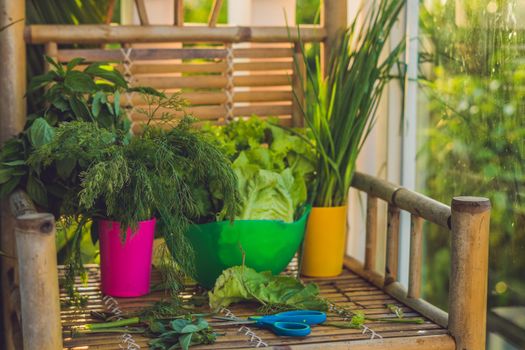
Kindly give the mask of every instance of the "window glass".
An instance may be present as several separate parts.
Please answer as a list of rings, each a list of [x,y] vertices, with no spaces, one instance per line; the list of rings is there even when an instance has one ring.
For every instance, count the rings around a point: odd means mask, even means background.
[[[499,329],[499,334],[504,340],[495,337],[489,340],[489,349],[513,349],[505,343],[519,344],[519,339],[525,339],[525,334],[507,334],[506,320],[514,321],[525,331],[525,320],[516,321],[518,315],[525,315],[525,0],[422,0],[420,7],[420,31],[418,133],[417,181],[418,190],[447,204],[454,195],[472,195],[489,197],[492,203],[489,280],[489,331]],[[429,224],[426,228],[424,291],[426,298],[446,309],[450,263],[449,234]]]

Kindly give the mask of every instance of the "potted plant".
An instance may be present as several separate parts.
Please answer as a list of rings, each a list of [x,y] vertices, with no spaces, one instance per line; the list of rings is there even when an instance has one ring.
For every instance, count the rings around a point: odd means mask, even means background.
[[[238,178],[239,206],[233,222],[226,221],[221,206],[215,205],[217,194],[212,183],[193,186],[196,192],[200,194],[202,206],[201,219],[190,225],[186,234],[194,247],[196,272],[195,277],[203,287],[212,288],[219,275],[227,268],[243,264],[258,271],[270,271],[274,274],[278,274],[284,270],[296,253],[304,237],[309,208],[305,204],[307,200],[307,180],[313,176],[314,164],[313,150],[297,136],[276,125],[277,119],[267,121],[254,117],[246,120],[240,119],[223,126],[203,126],[204,131],[210,133],[219,143],[220,147],[232,162],[233,169]]]
[[[347,212],[347,195],[355,169],[356,160],[364,142],[374,124],[375,114],[384,86],[391,77],[390,73],[404,47],[401,43],[383,58],[382,53],[392,28],[404,4],[404,0],[387,0],[373,5],[366,21],[362,24],[354,22],[341,36],[337,50],[332,54],[327,75],[323,76],[318,58],[316,71],[307,65],[307,84],[303,88],[307,97],[308,104],[302,108],[306,123],[313,137],[312,144],[316,151],[317,158],[315,183],[312,195],[313,208],[309,218],[302,256],[302,273],[309,276],[328,277],[340,274],[342,270],[345,245]]]
[[[182,109],[182,102],[177,95],[169,97],[150,88],[136,88],[132,90],[143,94],[149,107],[138,111],[145,113],[146,122],[140,134],[132,136],[129,130],[130,124],[120,106],[120,92],[130,90],[119,73],[102,65],[90,66],[83,71],[72,69],[83,60],[79,59],[63,68],[55,63],[55,70],[36,78],[35,87],[47,87],[44,97],[46,101],[45,107],[38,117],[33,117],[25,131],[11,142],[17,145],[28,141],[29,147],[16,152],[2,149],[4,158],[13,166],[22,166],[26,174],[10,170],[11,177],[18,176],[18,182],[14,187],[25,182],[28,193],[40,205],[51,208],[57,217],[71,218],[77,222],[67,263],[68,267],[67,279],[72,287],[73,278],[82,268],[80,257],[80,236],[91,223],[92,236],[100,237],[102,284],[102,292],[117,296],[138,296],[148,293],[153,237],[156,226],[167,242],[175,246],[174,267],[179,273],[170,275],[176,277],[193,271],[193,250],[183,234],[187,226],[197,216],[199,203],[191,188],[194,183],[215,182],[217,193],[221,193],[225,217],[234,217],[238,195],[236,178],[229,161],[205,135],[192,128],[190,116],[176,122],[171,111]],[[12,190],[8,179],[1,188],[6,195]],[[100,70],[96,76],[88,74],[95,67]],[[168,281],[176,288],[178,280]],[[119,80],[120,87],[110,80]],[[157,115],[158,110],[167,111]]]

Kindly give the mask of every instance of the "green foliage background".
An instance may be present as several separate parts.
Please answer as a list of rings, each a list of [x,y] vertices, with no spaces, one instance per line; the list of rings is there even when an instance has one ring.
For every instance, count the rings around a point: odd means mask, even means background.
[[[471,0],[463,2],[467,25],[457,25],[455,2],[430,1],[423,4],[420,16],[422,36],[421,71],[421,90],[426,97],[421,115],[426,115],[428,127],[423,129],[422,142],[418,162],[418,175],[421,180],[420,186],[432,197],[445,202],[458,195],[476,195],[490,198],[493,206],[491,220],[489,290],[490,306],[525,304],[525,284],[522,277],[525,266],[525,230],[525,191],[525,64],[520,46],[525,43],[525,32],[517,28],[512,16],[519,16],[515,11],[517,2],[513,0]],[[450,265],[449,233],[429,225],[427,229],[425,284],[424,295],[442,307],[447,308],[448,277]]]

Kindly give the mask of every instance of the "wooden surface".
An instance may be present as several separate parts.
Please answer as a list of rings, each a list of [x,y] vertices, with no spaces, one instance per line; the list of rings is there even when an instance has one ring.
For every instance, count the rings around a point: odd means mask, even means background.
[[[325,326],[314,326],[311,335],[305,338],[277,337],[267,330],[251,328],[270,348],[279,349],[383,349],[454,349],[454,341],[447,334],[447,330],[427,320],[424,324],[404,324],[369,322],[365,324],[383,338],[370,339],[370,333],[363,334],[361,329],[342,329]],[[418,313],[400,303],[346,268],[341,276],[328,279],[303,279],[307,281],[314,281],[320,286],[322,295],[340,305],[356,311],[361,310],[371,317],[396,317],[387,309],[386,304],[392,303],[401,307],[406,318],[421,317]],[[122,339],[118,334],[101,334],[71,338],[70,327],[96,321],[90,316],[89,311],[106,311],[99,287],[99,267],[91,264],[88,268],[88,283],[80,288],[83,295],[89,296],[88,306],[82,311],[73,309],[63,308],[61,313],[63,327],[64,343],[65,349],[118,349]],[[222,327],[218,330],[226,335],[219,336],[216,343],[208,346],[196,346],[191,349],[244,349],[256,347],[249,337],[237,331],[240,326]],[[160,292],[155,292],[141,298],[116,299],[121,310],[127,312],[139,310],[162,298],[164,294]],[[236,306],[229,308],[237,317],[246,317],[257,313],[256,308],[246,304]],[[138,335],[133,335],[134,341],[142,348],[146,350],[148,339]],[[203,291],[194,286],[189,286],[184,294],[188,296]],[[342,319],[329,313],[329,321],[337,321]],[[153,284],[158,280],[158,276],[154,271]]]

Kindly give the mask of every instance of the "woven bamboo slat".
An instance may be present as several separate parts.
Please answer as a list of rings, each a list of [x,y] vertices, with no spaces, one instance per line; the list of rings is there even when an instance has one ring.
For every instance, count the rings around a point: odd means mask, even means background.
[[[233,99],[234,102],[290,102],[292,98],[292,91],[263,91],[251,90],[249,91],[240,91],[235,93]],[[187,92],[181,93],[181,97],[193,106],[222,104],[226,102],[227,98],[226,93],[221,91],[213,92],[206,92]],[[131,104],[139,108],[144,106],[145,102],[143,97],[138,94],[133,94],[131,97]],[[121,99],[121,105],[124,106],[128,104],[127,100]]]
[[[133,48],[129,55],[130,59],[139,61],[146,60],[190,59],[214,59],[225,58],[227,54],[227,50],[223,48],[184,48],[164,49],[142,48]],[[87,62],[103,61],[112,62],[122,61],[124,57],[122,51],[118,49],[62,49],[58,51],[57,57],[60,62],[67,62],[75,58],[80,57],[84,58]],[[233,50],[235,58],[291,58],[293,54],[293,50],[286,48],[280,48],[248,49],[242,48]]]
[[[250,116],[255,114],[259,116],[270,116],[289,115],[291,112],[291,105],[251,105],[249,106],[239,106],[234,109],[234,116],[237,117]],[[198,106],[196,107],[190,107],[185,110],[185,112],[175,112],[159,109],[158,113],[159,117],[163,112],[169,112],[176,117],[182,117],[185,113],[193,115],[201,120],[212,120],[224,118],[226,110],[223,106]],[[147,120],[147,117],[143,114],[137,113],[133,113],[130,120],[138,122]]]
[[[342,329],[326,326],[314,326],[311,335],[304,338],[278,337],[269,331],[250,327],[270,348],[303,349],[379,349],[388,348],[392,350],[401,349],[454,349],[454,342],[443,327],[427,320],[422,324],[383,323],[375,321],[369,321],[365,324],[383,338],[370,339],[370,334],[360,329]],[[371,317],[395,318],[396,317],[385,305],[391,303],[397,305],[403,310],[407,319],[421,317],[420,314],[402,304],[373,285],[346,268],[341,276],[329,279],[304,278],[305,281],[318,283],[322,295],[338,305],[355,310],[361,310]],[[96,322],[90,314],[91,311],[106,311],[102,294],[99,289],[99,269],[95,264],[88,267],[88,279],[85,285],[78,284],[81,293],[89,297],[87,307],[81,310],[63,307],[61,314],[65,349],[117,349],[123,340],[120,336],[112,334],[95,334],[79,337],[72,337],[71,328],[90,322]],[[191,347],[197,349],[246,349],[255,347],[255,343],[250,343],[250,337],[238,332],[239,326],[219,327],[218,330],[225,335],[218,337],[216,343],[211,345]],[[119,308],[124,312],[131,312],[140,310],[163,298],[163,291],[156,291],[144,297],[138,298],[116,298]],[[258,313],[255,307],[248,304],[240,304],[229,308],[237,317],[245,317]],[[197,285],[188,285],[182,296],[188,296],[203,292]],[[140,335],[133,334],[133,340],[142,348],[147,348],[148,339]],[[329,321],[342,321],[340,317],[329,313]],[[154,270],[152,284],[158,283],[159,275]],[[62,290],[61,298],[65,296],[66,291]],[[292,274],[297,267],[292,264]],[[61,269],[61,275],[65,272]]]
[[[136,76],[133,83],[136,86],[149,86],[154,88],[163,90],[167,89],[188,88],[194,89],[201,88],[209,89],[212,88],[222,88],[226,86],[228,77],[216,75],[210,75],[208,76],[194,76],[172,77],[158,77]],[[267,75],[256,75],[234,76],[233,80],[236,87],[255,87],[278,86],[285,86],[290,85],[291,77],[284,74],[269,74]]]

